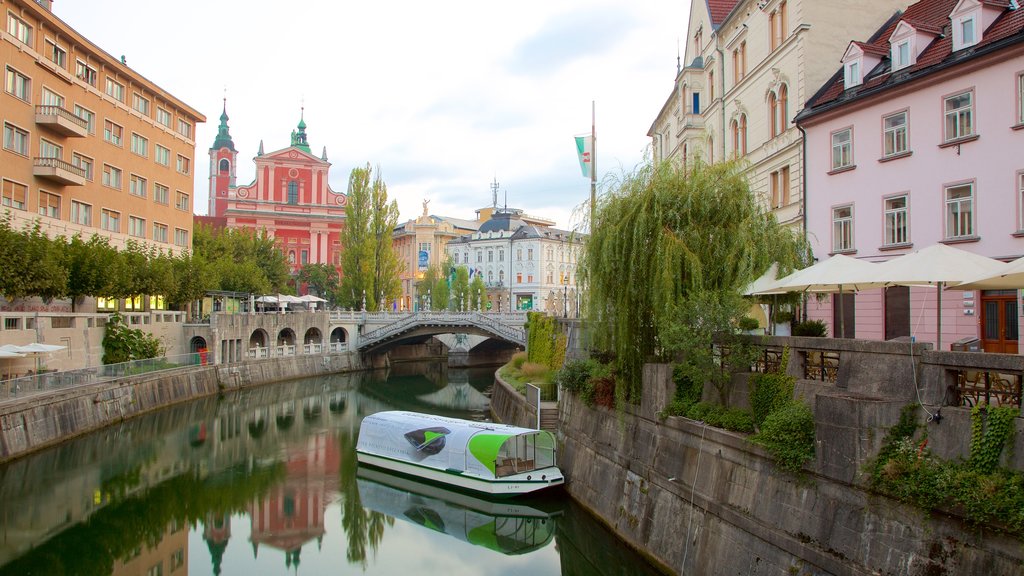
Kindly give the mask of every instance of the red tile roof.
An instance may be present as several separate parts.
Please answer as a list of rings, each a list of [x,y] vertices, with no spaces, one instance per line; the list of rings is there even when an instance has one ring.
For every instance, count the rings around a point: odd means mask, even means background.
[[[725,19],[737,4],[740,0],[706,0],[708,10],[713,27],[717,28]]]
[[[886,67],[881,73],[868,74],[864,83],[857,87],[857,95],[911,81],[930,72],[930,68],[948,61],[964,60],[961,54],[953,55],[951,35],[948,28],[950,23],[949,16],[959,0],[922,0],[910,6],[899,18],[893,19],[877,31],[872,40],[866,43],[856,43],[866,52],[888,55],[890,50],[889,38],[900,21],[905,21],[918,30],[932,33],[937,36],[917,57],[915,64],[899,71],[899,78],[894,78],[889,69],[889,59],[884,57],[882,65]],[[976,54],[987,46],[1014,35],[1019,35],[1024,42],[1024,8],[1004,11],[983,33],[981,41],[971,48],[971,55]],[[806,118],[827,105],[835,103],[845,90],[843,75],[840,70],[808,101],[805,110],[798,115]],[[996,7],[1009,8],[1007,0],[986,0],[984,4]]]

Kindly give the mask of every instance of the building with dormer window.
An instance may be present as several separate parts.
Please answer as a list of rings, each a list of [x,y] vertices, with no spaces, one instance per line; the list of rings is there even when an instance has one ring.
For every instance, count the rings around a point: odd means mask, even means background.
[[[328,264],[341,269],[341,234],[345,220],[346,194],[332,190],[329,184],[329,164],[325,146],[320,156],[313,155],[309,145],[303,113],[296,129],[292,131],[289,146],[266,154],[262,140],[254,160],[256,177],[249,185],[236,186],[237,151],[230,135],[225,101],[217,136],[209,151],[210,163],[209,217],[197,217],[198,221],[218,226],[264,230],[273,238],[286,257],[293,276],[306,264]]]
[[[835,64],[842,57],[850,36],[867,36],[907,2],[897,0],[696,0],[691,3],[683,61],[678,63],[673,90],[649,130],[654,161],[668,159],[682,166],[697,157],[708,163],[735,158],[746,162],[749,185],[782,224],[803,227],[803,179],[801,135],[792,121],[798,108],[835,72]],[[867,62],[851,62],[850,68],[859,78]],[[881,57],[869,53],[864,60]]]
[[[1024,91],[1024,10],[1010,0],[921,0],[876,31],[867,42],[851,41],[844,57],[844,68],[821,86],[795,121],[806,132],[808,238],[819,261],[838,253],[880,262],[939,242],[1004,261],[1024,255]],[[845,337],[885,339],[913,335],[924,341],[936,341],[935,288],[894,287],[844,295]],[[966,337],[980,337],[985,351],[1017,353],[1020,319],[1017,290],[952,293],[942,301],[942,343]],[[839,311],[839,297],[827,302],[811,301],[811,314],[836,326],[833,310]],[[845,68],[859,59],[863,76],[853,83]]]

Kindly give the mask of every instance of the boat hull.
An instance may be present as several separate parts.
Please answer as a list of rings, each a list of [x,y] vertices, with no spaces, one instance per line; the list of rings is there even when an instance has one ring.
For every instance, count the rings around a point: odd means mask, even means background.
[[[499,498],[519,496],[549,489],[564,484],[564,478],[560,470],[556,467],[532,470],[528,473],[502,477],[497,479],[480,477],[475,475],[453,470],[443,470],[360,451],[356,451],[359,463],[406,475],[411,477],[452,487],[456,489],[488,495]]]

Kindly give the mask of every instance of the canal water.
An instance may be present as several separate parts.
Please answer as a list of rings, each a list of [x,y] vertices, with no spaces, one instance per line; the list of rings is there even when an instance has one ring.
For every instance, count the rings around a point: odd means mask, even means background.
[[[472,419],[487,419],[493,369],[450,369],[439,363],[399,364],[388,372],[331,375],[234,392],[173,407],[95,433],[0,467],[0,575],[76,575],[119,576],[320,574],[413,575],[653,575],[658,573],[561,492],[545,496],[493,502],[357,466],[354,450],[361,418],[388,409],[412,410]]]

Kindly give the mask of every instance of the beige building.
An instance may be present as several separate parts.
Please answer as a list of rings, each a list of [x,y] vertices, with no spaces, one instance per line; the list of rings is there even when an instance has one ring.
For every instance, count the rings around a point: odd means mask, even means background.
[[[50,0],[0,0],[0,14],[6,23],[0,41],[0,58],[6,82],[0,100],[4,140],[0,154],[3,211],[11,215],[15,229],[38,219],[50,237],[100,233],[110,238],[114,247],[123,248],[128,240],[143,242],[172,253],[191,246],[196,126],[206,117],[113,56],[105,52],[52,13]]]
[[[750,188],[769,206],[781,223],[803,227],[803,198],[802,137],[792,120],[802,106],[834,73],[851,37],[866,38],[909,3],[901,0],[694,0],[691,5],[683,64],[678,66],[674,89],[649,130],[654,161],[669,159],[682,165],[698,157],[710,163],[737,157],[746,163]]]

